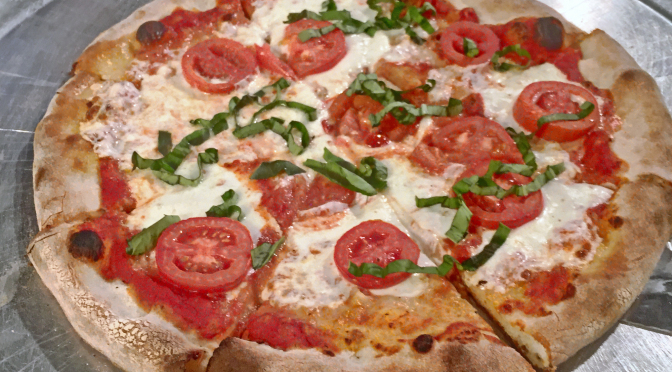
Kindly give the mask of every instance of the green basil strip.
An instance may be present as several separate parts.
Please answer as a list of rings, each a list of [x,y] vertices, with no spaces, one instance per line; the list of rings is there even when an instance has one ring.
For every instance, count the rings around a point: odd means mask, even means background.
[[[254,270],[257,270],[265,265],[270,261],[273,256],[275,252],[285,241],[285,237],[281,237],[280,239],[273,244],[268,243],[264,243],[251,250],[252,266]]]
[[[459,208],[457,208],[457,212],[453,219],[453,220],[449,229],[445,234],[450,240],[457,244],[466,236],[468,229],[473,213],[469,209],[460,197],[459,204]]]
[[[595,105],[588,101],[585,101],[580,107],[581,111],[577,114],[557,113],[544,116],[538,119],[537,124],[540,127],[548,123],[558,121],[575,121],[583,119],[592,113],[595,108]]]
[[[211,132],[209,128],[204,128],[193,132],[185,137],[162,159],[145,159],[135,152],[132,155],[132,163],[135,168],[144,169],[148,168],[155,171],[161,171],[170,173],[174,173],[184,159],[190,152],[192,146],[197,146],[203,143],[210,138]]]
[[[377,192],[374,187],[357,175],[347,170],[336,163],[330,162],[326,163],[322,163],[312,159],[308,159],[303,164],[308,167],[323,175],[331,181],[353,191],[369,196],[377,195]]]
[[[261,163],[260,165],[253,173],[250,177],[250,179],[265,179],[273,177],[277,175],[284,170],[287,175],[294,175],[302,173],[306,171],[299,167],[288,161],[280,160],[274,161]]]
[[[525,185],[516,185],[512,186],[509,190],[506,190],[506,196],[511,194],[519,196],[525,196],[537,191],[541,189],[543,186],[563,172],[564,172],[565,168],[564,163],[559,163],[559,164],[548,166],[544,172],[536,177],[533,181]]]
[[[246,126],[236,128],[233,132],[233,134],[236,138],[241,139],[257,135],[271,129],[276,125],[280,125],[284,123],[284,120],[276,117],[272,117],[258,122],[254,122]]]
[[[164,156],[165,156],[171,151],[172,147],[172,137],[170,132],[164,131],[159,131],[158,136],[158,145],[157,147],[159,152]]]
[[[286,21],[283,22],[286,24],[288,24],[296,22],[302,19],[322,20],[322,17],[318,14],[314,12],[306,10],[301,11],[303,12],[296,13],[292,13],[288,14],[288,17]]]
[[[283,127],[284,120],[276,117],[271,117],[271,118],[256,122],[243,127],[239,127],[234,130],[233,135],[238,138],[241,139],[257,135],[267,130],[270,130],[281,136],[287,143],[289,151],[294,155],[299,155],[310,145],[310,136],[308,131],[304,124],[297,121],[293,121],[289,123],[288,127]],[[298,131],[300,134],[300,145],[295,142],[293,131]]]
[[[423,208],[430,207],[434,205],[440,205],[444,207],[444,208],[457,209],[461,206],[462,198],[460,197],[441,196],[426,198],[418,198],[416,195],[415,199],[417,208]]]
[[[477,45],[474,41],[474,40],[464,37],[463,40],[463,47],[464,55],[468,57],[473,58],[479,55],[480,52]]]
[[[538,168],[535,157],[528,140],[530,137],[523,132],[517,132],[512,128],[506,128],[506,130],[509,135],[514,141],[522,156],[524,163],[529,166],[533,170],[529,173],[517,172],[528,177],[532,175],[534,171]]]
[[[192,124],[201,126],[204,128],[210,128],[215,136],[228,128],[228,119],[231,115],[227,112],[222,112],[213,116],[213,118],[209,120],[201,119],[202,118],[191,120],[190,123]]]
[[[320,37],[329,33],[333,31],[337,28],[335,25],[331,25],[318,29],[309,29],[302,31],[298,34],[300,41],[305,42],[313,38]]]
[[[128,245],[125,252],[129,255],[140,255],[149,251],[155,247],[158,239],[162,232],[169,226],[181,220],[179,216],[171,215],[165,215],[163,218],[143,230],[128,240]]]
[[[464,270],[470,271],[474,271],[487,262],[505,242],[511,230],[510,228],[501,223],[500,223],[495,233],[488,244],[484,248],[481,252],[461,263],[461,265]]]
[[[349,263],[348,272],[354,276],[359,277],[363,275],[371,275],[380,278],[384,278],[388,275],[401,272],[408,273],[435,274],[434,275],[444,276],[448,274],[456,264],[460,267],[459,263],[454,258],[449,255],[444,255],[443,261],[439,266],[431,267],[423,267],[419,266],[412,261],[407,259],[396,260],[391,262],[384,268],[374,263],[364,263],[360,266],[358,266],[352,262]]]
[[[233,189],[230,189],[221,196],[223,203],[212,207],[206,212],[206,216],[211,217],[225,217],[233,219],[232,215],[237,214],[236,220],[241,221],[244,217],[241,208],[235,205],[238,201],[238,197]]]
[[[521,47],[520,44],[514,44],[506,47],[499,51],[495,52],[491,60],[493,67],[496,71],[504,72],[509,70],[512,68],[525,68],[529,66],[531,62],[531,56],[529,52]],[[512,52],[514,52],[520,56],[528,58],[528,63],[523,66],[517,64],[505,63],[500,63],[499,59],[504,56]]]
[[[299,110],[303,112],[307,115],[309,121],[313,121],[317,119],[317,109],[297,102],[288,101],[280,100],[276,100],[264,106],[253,115],[251,122],[254,122],[259,115],[264,112],[269,111],[275,108],[280,106],[284,106],[290,108]]]
[[[153,171],[154,175],[161,180],[171,185],[179,184],[183,186],[195,187],[200,183],[203,173],[203,164],[214,164],[218,162],[218,154],[217,149],[210,148],[205,150],[205,152],[198,154],[197,161],[199,172],[198,178],[192,179],[163,170],[157,170]]]
[[[564,162],[559,164],[548,166],[544,172],[533,179],[530,183],[523,185],[515,185],[507,190],[500,187],[493,182],[490,175],[482,177],[474,176],[460,180],[453,186],[453,190],[456,194],[461,195],[470,192],[477,195],[486,196],[495,196],[500,199],[509,195],[524,196],[528,195],[541,189],[546,183],[555,178],[565,170]],[[495,173],[506,173],[514,169],[515,164],[503,164],[497,161],[491,161],[489,168],[495,167]]]
[[[359,167],[335,155],[326,148],[322,157],[328,162],[333,162],[362,178],[363,179],[377,190],[381,190],[387,187],[386,178],[387,180],[388,172],[386,166],[381,162],[373,157],[366,157],[361,159]]]
[[[449,99],[448,110],[448,116],[449,116],[453,117],[458,115],[462,112],[463,108],[462,101],[458,99],[452,98]]]

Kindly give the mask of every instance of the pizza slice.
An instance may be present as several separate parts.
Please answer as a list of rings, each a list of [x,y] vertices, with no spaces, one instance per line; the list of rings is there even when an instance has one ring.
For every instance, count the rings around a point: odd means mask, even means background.
[[[272,277],[258,292],[261,305],[247,320],[240,337],[226,339],[214,353],[208,371],[284,370],[293,368],[325,370],[416,370],[420,365],[426,370],[531,370],[530,366],[499,339],[488,325],[445,278],[426,274],[392,274],[383,279],[368,275],[356,277],[348,272],[349,261],[364,262],[373,259],[382,265],[401,257],[423,265],[431,263],[401,224],[384,196],[378,195],[366,198],[359,194],[349,207],[345,203],[332,201],[330,210],[307,210],[299,216],[288,233],[285,245],[278,253]]]

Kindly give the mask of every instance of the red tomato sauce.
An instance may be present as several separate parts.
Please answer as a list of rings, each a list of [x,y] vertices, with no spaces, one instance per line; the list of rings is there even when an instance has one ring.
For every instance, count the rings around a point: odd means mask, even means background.
[[[550,271],[545,271],[530,273],[525,286],[525,296],[528,297],[528,301],[514,300],[507,300],[497,308],[502,314],[509,314],[515,309],[520,310],[526,314],[536,316],[545,316],[551,313],[545,309],[544,305],[555,305],[562,301],[570,298],[574,296],[576,289],[572,283],[572,276],[570,271],[562,266],[556,266]]]
[[[582,54],[579,49],[570,47],[564,47],[558,50],[551,51],[538,44],[534,39],[534,28],[537,18],[519,18],[506,24],[489,26],[501,40],[501,48],[512,45],[521,44],[521,47],[529,52],[532,57],[532,65],[539,65],[548,62],[553,64],[559,69],[567,75],[569,80],[583,83],[584,79],[578,68],[578,62],[582,58]],[[520,64],[527,64],[527,59],[519,56],[515,53],[510,53],[506,57]]]
[[[103,278],[109,281],[118,279],[129,285],[139,304],[148,311],[154,308],[162,309],[164,314],[179,327],[183,329],[195,329],[203,338],[212,338],[223,333],[230,328],[243,310],[243,304],[236,300],[223,304],[221,300],[215,300],[175,289],[143,270],[134,268],[133,263],[134,258],[126,254],[127,241],[133,234],[123,224],[126,215],[121,211],[129,211],[127,207],[129,198],[135,204],[123,174],[119,169],[116,161],[109,158],[100,159],[101,195],[106,212],[103,216],[80,225],[77,230],[91,230],[97,233],[103,242],[105,248],[99,269]]]
[[[123,172],[119,169],[117,161],[111,158],[108,157],[99,159],[99,167],[100,177],[102,182],[100,182],[102,207],[109,212],[114,212],[123,211],[128,213],[134,209],[136,204],[135,200],[131,195],[130,190],[125,180]]]
[[[248,323],[247,327],[243,333],[243,338],[252,341],[266,344],[276,349],[286,350],[291,349],[310,349],[312,348],[321,349],[330,356],[339,350],[332,342],[333,336],[327,332],[311,325],[282,311],[270,308],[266,308],[251,316]]]
[[[215,8],[205,11],[192,11],[183,9],[178,7],[169,15],[159,20],[166,28],[165,33],[158,42],[148,45],[143,45],[138,53],[138,57],[153,63],[156,62],[164,62],[171,57],[165,51],[179,48],[191,39],[202,33],[208,32],[218,27],[221,22],[226,21],[237,23],[246,21],[240,1],[230,0],[218,0]]]

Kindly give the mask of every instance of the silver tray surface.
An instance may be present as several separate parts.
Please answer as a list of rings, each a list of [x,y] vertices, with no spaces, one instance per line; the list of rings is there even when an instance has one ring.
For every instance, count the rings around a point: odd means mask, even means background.
[[[72,62],[98,34],[124,18],[149,0],[0,0],[0,238],[0,371],[119,371],[104,356],[91,348],[77,336],[52,296],[29,264],[24,252],[28,242],[38,231],[34,210],[32,186],[33,132],[55,92],[67,79]],[[607,371],[672,371],[672,250],[666,249],[651,279],[637,301],[617,326],[560,367],[560,371],[602,372]],[[600,27],[622,44],[644,69],[656,79],[665,97],[668,107],[672,107],[672,0],[540,0],[556,9],[570,21],[586,31]]]

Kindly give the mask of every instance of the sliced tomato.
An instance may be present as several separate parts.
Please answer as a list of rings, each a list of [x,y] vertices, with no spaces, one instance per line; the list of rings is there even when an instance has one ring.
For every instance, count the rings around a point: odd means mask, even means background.
[[[223,38],[214,38],[199,43],[187,50],[182,59],[182,67],[185,78],[190,85],[203,92],[217,94],[224,94],[232,91],[237,83],[249,75],[254,73],[257,67],[257,60],[253,52],[238,42]]]
[[[320,175],[317,175],[310,185],[306,194],[306,198],[299,210],[305,210],[321,206],[329,202],[340,202],[349,205],[355,200],[355,192],[347,189],[337,184],[330,181],[325,177]]]
[[[435,175],[440,176],[451,163],[443,156],[442,152],[439,148],[430,146],[422,141],[413,151],[409,157],[410,160],[416,165],[422,168],[429,173]]]
[[[251,259],[250,252],[253,247],[253,241],[247,228],[239,222],[227,218],[207,217],[198,217],[181,221],[170,226],[160,235],[155,252],[159,275],[166,281],[184,290],[200,292],[220,292],[232,289],[242,282],[251,267]]]
[[[255,45],[256,54],[260,68],[265,70],[291,80],[298,80],[298,78],[293,70],[284,62],[272,53],[269,45],[267,44],[260,45]]]
[[[444,126],[433,134],[431,138],[431,145],[439,148],[447,161],[469,165],[485,159],[499,160],[510,163],[522,163],[522,157],[515,143],[502,126],[496,122],[479,116],[473,116],[456,120]]]
[[[459,11],[459,17],[460,21],[466,21],[474,23],[480,23],[480,20],[476,12],[473,8],[464,8]]]
[[[310,19],[302,19],[287,26],[285,33],[285,38],[289,44],[289,52],[288,63],[300,78],[319,73],[329,70],[345,57],[347,51],[347,47],[344,34],[340,29],[336,29],[321,37],[313,38],[303,42],[299,39],[298,34],[302,31],[309,29],[317,29],[329,26],[332,24],[326,21],[318,21]]]
[[[261,203],[275,219],[283,231],[291,226],[296,216],[299,207],[303,202],[308,187],[307,183],[303,177],[294,177],[289,180],[285,180],[277,178],[264,179],[255,181],[262,191]]]
[[[383,278],[379,278],[366,274],[360,277],[356,277],[348,272],[350,262],[360,265],[364,263],[374,263],[384,268],[390,262],[402,259],[407,259],[417,263],[420,252],[418,245],[407,235],[392,224],[378,220],[364,221],[346,232],[336,243],[334,255],[335,264],[342,275],[349,281],[361,287],[371,289],[377,289],[386,288],[401,283],[412,274],[406,273],[394,273]]]
[[[540,190],[523,197],[512,195],[507,196],[503,199],[499,199],[493,196],[482,196],[469,193],[463,195],[464,201],[473,214],[471,221],[475,225],[484,227],[490,229],[497,229],[500,222],[512,229],[531,221],[541,214],[544,206],[543,197],[541,191]],[[501,188],[508,189],[514,185],[522,185],[531,182],[531,178],[517,174],[511,173],[494,175],[493,179]],[[459,178],[466,178],[475,175],[483,176],[487,172],[489,161],[483,161],[464,172]]]
[[[520,125],[527,130],[532,132],[536,131],[536,136],[550,141],[565,142],[576,140],[588,133],[600,120],[600,114],[597,101],[591,92],[579,86],[562,82],[544,81],[529,84],[521,93],[514,105],[513,116]],[[548,123],[538,129],[537,120],[544,116],[559,113],[575,114],[580,112],[580,106],[582,102],[577,101],[590,101],[595,107],[592,113],[583,119],[574,121],[557,121]]]
[[[481,64],[489,61],[492,57],[500,48],[500,41],[496,34],[489,28],[474,22],[460,21],[452,24],[443,31],[440,36],[440,45],[443,58],[449,62],[463,67],[471,65]],[[475,42],[479,51],[478,55],[474,57],[469,57],[464,54],[464,38],[469,38]]]

